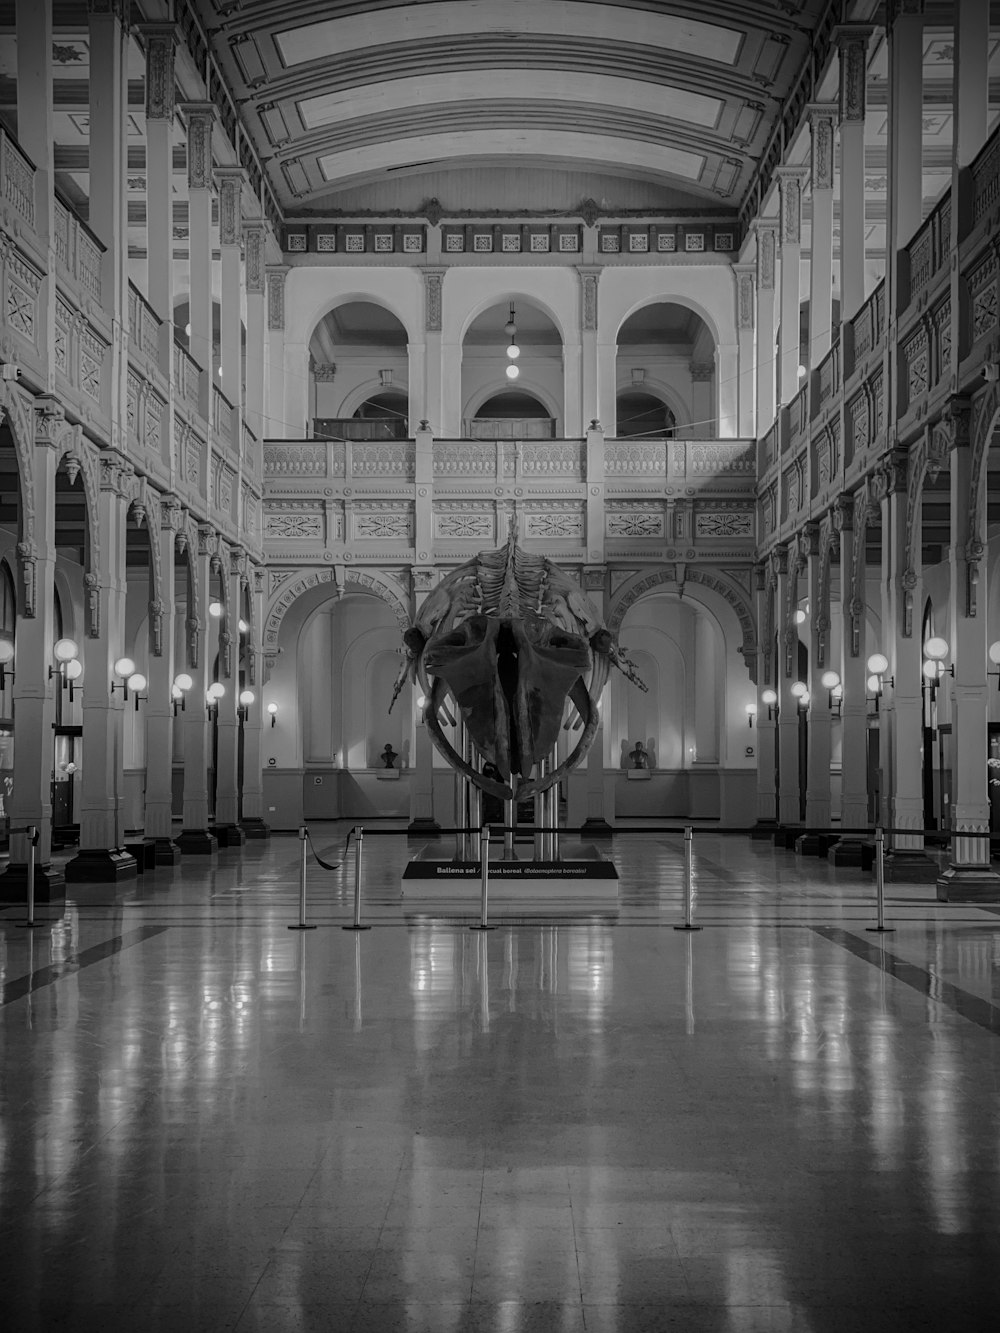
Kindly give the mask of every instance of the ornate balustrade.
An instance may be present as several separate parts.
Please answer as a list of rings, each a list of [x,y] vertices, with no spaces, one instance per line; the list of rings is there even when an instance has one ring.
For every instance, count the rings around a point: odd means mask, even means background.
[[[909,273],[907,303],[913,302],[928,286],[935,275],[948,266],[952,240],[952,202],[950,192],[939,201],[906,248],[907,262]]]
[[[972,183],[971,194],[971,220],[973,226],[978,226],[1000,202],[1000,130],[993,133],[971,165],[970,174]]]
[[[555,439],[556,421],[546,418],[508,419],[473,418],[462,422],[467,437],[473,439],[520,440],[542,440]]]
[[[197,412],[199,407],[202,370],[187,350],[174,338],[173,385],[176,399],[190,411]]]
[[[155,363],[158,359],[160,330],[162,322],[135,286],[130,281],[128,299],[129,323],[129,337],[131,346]]]
[[[0,129],[0,196],[5,206],[14,212],[34,231],[35,225],[35,184],[36,170],[34,165],[16,142],[5,132]]]
[[[320,440],[350,440],[365,441],[402,440],[408,438],[408,424],[404,418],[380,419],[334,418],[315,418],[312,423],[313,437]]]

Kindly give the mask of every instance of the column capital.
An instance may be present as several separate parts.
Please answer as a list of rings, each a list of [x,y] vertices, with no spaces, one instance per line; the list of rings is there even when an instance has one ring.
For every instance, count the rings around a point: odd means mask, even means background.
[[[841,122],[864,122],[866,109],[867,65],[868,43],[875,29],[865,25],[844,24],[836,27],[833,32],[833,38],[839,50],[839,114]]]
[[[775,289],[775,264],[779,225],[778,219],[765,219],[756,219],[752,225],[757,237],[757,286],[759,291]]]
[[[88,18],[99,17],[110,17],[118,20],[127,32],[129,28],[130,8],[130,0],[87,0],[87,10]]]
[[[801,166],[784,166],[776,168],[775,173],[779,186],[781,204],[780,215],[780,242],[782,246],[789,244],[799,244],[801,240],[802,190],[809,173],[808,168]]]
[[[425,332],[442,332],[442,315],[443,281],[447,269],[441,268],[429,268],[422,270],[425,298]]]
[[[188,189],[210,189],[212,185],[212,132],[218,114],[214,102],[186,102],[180,104],[178,109],[184,114],[187,125]]]
[[[137,25],[136,31],[145,39],[146,71],[146,93],[145,110],[146,118],[172,121],[175,113],[175,57],[178,40],[177,28],[172,24],[150,24]]]
[[[285,265],[266,265],[268,330],[283,331],[285,327],[285,306],[284,297],[285,281],[290,268]]]
[[[219,194],[219,215],[220,245],[240,247],[242,239],[242,193],[244,184],[248,181],[248,174],[243,167],[221,167],[216,169],[214,174]]]
[[[813,103],[806,106],[811,132],[810,143],[810,180],[813,191],[834,188],[834,149],[835,135],[839,117],[839,109],[837,103]]]

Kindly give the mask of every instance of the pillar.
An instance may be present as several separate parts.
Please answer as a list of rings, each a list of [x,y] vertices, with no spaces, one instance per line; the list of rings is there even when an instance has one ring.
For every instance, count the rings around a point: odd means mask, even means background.
[[[832,344],[833,230],[834,163],[837,108],[827,104],[811,104],[808,109],[811,136],[810,167],[811,202],[810,287],[810,321],[809,326],[810,368],[816,369],[829,352]]]
[[[867,297],[865,281],[865,128],[868,42],[873,30],[864,26],[844,25],[835,30],[839,59],[840,180],[840,281],[842,322],[847,323],[857,314]]]
[[[777,583],[775,597],[776,619],[778,631],[779,654],[776,689],[778,696],[777,739],[778,755],[778,822],[784,826],[801,825],[800,798],[799,731],[800,726],[798,700],[790,691],[797,678],[797,663],[798,633],[789,616],[795,601],[793,583],[797,581],[796,552],[791,553],[786,545],[776,548]]]
[[[186,114],[188,138],[189,258],[190,279],[189,318],[190,327],[189,344],[190,354],[202,370],[199,404],[202,415],[210,420],[213,366],[212,201],[212,134],[217,112],[213,103],[185,103],[181,109]]]
[[[693,361],[688,365],[692,383],[691,393],[692,413],[692,421],[689,433],[689,438],[710,438],[716,434],[717,423],[714,408],[714,395],[715,367],[713,362]]]
[[[245,422],[256,440],[256,462],[261,462],[264,432],[266,313],[265,278],[268,225],[258,219],[244,225],[246,316]]]
[[[249,707],[242,726],[243,761],[242,768],[242,793],[240,826],[248,839],[267,839],[270,835],[270,828],[264,818],[261,752],[263,717],[263,667],[262,636],[266,581],[266,567],[251,566],[249,580],[250,619],[246,651],[246,683],[255,695],[255,701]]]
[[[777,664],[773,639],[768,633],[770,600],[773,595],[773,585],[768,581],[768,566],[760,563],[755,570],[755,582],[758,632],[757,661],[757,816],[754,837],[770,837],[776,826],[777,795],[775,780],[776,742],[776,719],[773,705],[769,706],[761,697],[766,689],[777,689]]]
[[[755,348],[754,289],[755,265],[746,263],[733,265],[736,287],[736,310],[738,381],[737,433],[740,438],[754,438],[756,433],[755,404]]]
[[[146,745],[145,835],[154,841],[156,864],[177,864],[181,855],[173,840],[172,817],[173,715],[172,685],[175,677],[176,603],[175,544],[180,518],[180,506],[175,496],[165,496],[159,505],[158,523],[154,510],[149,517],[149,541],[159,545],[159,581],[155,609],[151,605],[151,626],[147,697],[145,708]]]
[[[220,336],[220,388],[234,410],[233,438],[239,448],[241,432],[238,427],[243,405],[242,330],[243,285],[242,256],[243,227],[242,220],[242,192],[246,174],[243,168],[220,168],[216,173],[219,198],[219,234],[221,265]]]
[[[831,784],[830,779],[832,711],[830,707],[829,692],[822,684],[822,676],[829,668],[826,651],[829,627],[829,606],[824,604],[824,594],[829,583],[823,578],[826,553],[821,546],[819,524],[812,521],[806,527],[807,557],[807,585],[810,611],[809,624],[809,677],[807,682],[810,695],[808,738],[805,823],[811,828],[829,828],[831,816]]]
[[[887,29],[888,49],[888,144],[887,249],[897,256],[910,241],[922,222],[923,44],[923,0],[897,0],[891,5]]]
[[[986,529],[986,485],[977,486],[975,512],[970,509],[973,479],[967,405],[961,412],[954,400],[955,444],[950,456],[949,636],[954,672],[952,691],[953,796],[951,812],[952,838],[949,867],[937,881],[937,898],[942,901],[1000,901],[1000,875],[990,867],[987,730],[988,726],[988,633],[985,590],[976,587],[980,574],[979,558]]]
[[[989,0],[964,0],[953,8],[955,33],[953,66],[954,86],[953,104],[954,156],[956,168],[968,167],[985,143],[989,122],[989,95],[990,7]]]
[[[264,428],[264,438],[287,438],[285,392],[285,284],[289,267],[267,265],[266,272],[267,333],[265,352],[265,392],[264,409],[266,424]]]
[[[424,373],[421,381],[412,380],[414,397],[411,401],[411,433],[423,421],[427,421],[432,431],[439,435],[443,434],[445,391],[443,375],[442,339],[443,299],[443,286],[446,270],[442,268],[431,268],[422,271],[424,286]]]
[[[840,534],[840,594],[842,626],[842,650],[840,672],[843,689],[841,719],[842,733],[842,779],[841,824],[846,831],[862,829],[868,826],[867,756],[867,710],[864,593],[865,570],[864,559],[867,512],[863,496],[843,495],[833,515]],[[861,864],[860,833],[849,834],[829,852],[829,859],[836,864]]]
[[[798,370],[800,363],[800,284],[802,189],[807,174],[804,168],[782,167],[776,170],[780,193],[780,304],[779,391],[781,405],[787,405],[798,393],[800,385]]]
[[[434,800],[434,774],[433,765],[434,747],[424,721],[423,710],[416,704],[417,689],[408,688],[397,702],[397,707],[412,707],[414,711],[415,731],[414,763],[410,778],[410,820],[407,831],[416,835],[436,835],[440,829],[440,824],[435,817]],[[412,569],[414,619],[419,614],[422,606],[439,581],[439,571],[431,565]],[[422,436],[417,436],[418,460],[420,460]]]
[[[605,767],[605,711],[610,701],[602,700],[599,706],[601,719],[583,770],[583,818],[580,825],[583,839],[612,838],[615,813],[615,779],[606,780]],[[582,579],[585,595],[592,601],[606,621],[609,609],[610,582],[607,567],[603,565],[584,566]],[[602,432],[588,432],[588,457],[592,444]],[[571,773],[569,780],[568,795],[571,801],[575,782]],[[568,823],[572,826],[577,823],[577,815],[568,810]]]
[[[186,630],[188,657],[186,669],[193,679],[186,709],[181,715],[184,763],[182,831],[175,841],[184,854],[211,854],[217,850],[218,842],[208,829],[209,723],[206,708],[206,692],[210,677],[210,648],[205,630],[211,585],[211,560],[215,550],[215,533],[210,527],[200,526],[197,530],[197,550],[189,552],[194,597],[188,600]]]
[[[577,271],[580,282],[580,312],[579,389],[581,409],[581,425],[585,432],[594,421],[602,422],[608,432],[612,432],[615,424],[616,382],[616,349],[600,348],[598,343],[599,283],[602,270],[599,265],[577,265]]]
[[[97,500],[97,522],[100,535],[96,566],[85,573],[85,631],[81,654],[83,662],[82,742],[86,777],[79,790],[80,835],[79,852],[65,867],[66,881],[116,882],[137,875],[136,861],[125,851],[120,811],[120,790],[123,768],[123,714],[126,704],[122,683],[112,669],[124,649],[126,586],[126,526],[128,499],[125,486],[132,469],[118,454],[109,452],[97,458],[95,470],[100,479]]]
[[[163,322],[161,329],[160,366],[169,384],[173,344],[174,289],[173,274],[173,129],[175,110],[175,69],[176,29],[171,25],[144,25],[140,30],[146,42],[146,217],[147,239],[147,298],[155,313]]]
[[[55,562],[55,480],[59,462],[59,440],[66,427],[62,406],[53,398],[44,395],[33,402],[25,392],[23,399],[24,414],[9,417],[12,431],[19,419],[27,419],[34,436],[19,443],[31,459],[32,476],[20,478],[22,486],[31,485],[33,522],[18,544],[16,670],[10,689],[16,723],[13,780],[8,806],[11,828],[9,865],[0,875],[0,901],[26,901],[28,848],[28,836],[18,831],[32,824],[40,830],[36,851],[35,890],[40,901],[57,901],[63,897],[64,874],[51,864],[53,748],[52,736],[55,717],[55,691],[60,682],[48,674],[53,666]],[[23,391],[12,386],[7,392],[21,395]]]
[[[39,326],[34,333],[40,348],[52,348],[55,325],[56,295],[56,255],[53,222],[54,206],[54,104],[52,80],[53,20],[52,5],[32,0],[16,0],[17,98],[18,142],[35,166],[34,229],[46,257],[45,269],[38,295]],[[46,391],[53,392],[55,385],[55,362],[50,350],[46,363]]]
[[[777,223],[759,219],[755,224],[757,239],[756,283],[757,287],[756,374],[756,433],[759,438],[770,430],[775,421],[777,397],[777,362],[775,353],[776,303],[775,280],[778,230]]]
[[[225,694],[218,700],[216,724],[215,809],[215,834],[220,846],[242,845],[247,840],[240,825],[238,755],[240,721],[238,697],[242,687],[240,680],[240,636],[238,624],[241,617],[242,595],[246,557],[242,548],[236,547],[228,551],[223,550],[219,557],[219,578],[224,591],[223,602],[224,611],[219,634],[219,679],[225,686]]]

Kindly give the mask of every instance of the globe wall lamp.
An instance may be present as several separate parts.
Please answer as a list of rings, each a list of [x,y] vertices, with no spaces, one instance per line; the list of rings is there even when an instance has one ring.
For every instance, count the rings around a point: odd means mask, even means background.
[[[68,688],[70,703],[73,699],[75,682],[79,681],[83,673],[83,665],[79,658],[79,648],[74,640],[67,638],[59,638],[52,647],[56,665],[48,667],[48,678],[59,677],[61,689]]]
[[[840,715],[843,693],[843,689],[839,674],[835,671],[829,670],[822,674],[820,681],[821,685],[828,691],[828,709],[833,712],[835,700],[837,716]]]
[[[745,709],[748,719],[748,727],[752,730],[757,712],[757,704],[754,702],[750,702],[745,705]]]
[[[250,706],[254,703],[256,697],[254,691],[250,689],[245,689],[238,695],[238,707],[237,711],[240,722],[244,723],[248,720]]]
[[[763,690],[760,696],[760,700],[767,707],[768,713],[768,720],[777,719],[779,715],[778,696],[775,690],[770,688]]]
[[[193,687],[193,678],[185,671],[175,676],[171,689],[174,716],[176,717],[178,710],[185,711],[185,692]]]
[[[141,694],[147,683],[145,675],[137,671],[135,662],[131,658],[121,657],[114,664],[113,670],[119,678],[117,682],[112,680],[110,689],[112,697],[116,689],[121,689],[123,696],[123,700],[127,702],[132,691],[136,712],[141,701],[145,701],[146,696]]]
[[[508,334],[510,341],[506,349],[506,354],[508,361],[505,371],[506,377],[512,381],[519,377],[519,368],[517,364],[521,349],[516,342],[517,326],[516,328],[514,306],[512,301],[510,308],[510,315],[503,331]]]
[[[791,687],[791,693],[796,700],[797,707],[800,714],[803,714],[808,711],[810,700],[810,695],[807,684],[802,681],[795,681]]]
[[[869,674],[866,684],[868,692],[874,699],[875,712],[879,712],[879,704],[885,685],[894,685],[894,677],[886,678],[885,674],[888,670],[889,664],[887,657],[880,652],[876,652],[867,658],[867,667]]]
[[[13,682],[15,675],[12,666],[15,652],[14,643],[9,639],[3,637],[0,641],[0,691],[4,690],[8,677]]]
[[[277,703],[272,702],[267,705],[267,711],[270,717],[270,724],[273,729],[276,724],[276,718],[279,708]]]
[[[223,606],[221,602],[217,600],[213,600],[208,607],[208,612],[211,617],[216,619],[221,618],[223,611]]]
[[[924,643],[924,660],[922,666],[922,674],[926,683],[924,688],[929,690],[931,702],[935,700],[937,687],[942,677],[947,674],[954,676],[954,665],[945,666],[944,661],[951,649],[946,639],[939,636],[931,636]],[[999,660],[993,658],[993,647],[989,651],[991,660]],[[999,650],[1000,645],[992,645]]]
[[[988,648],[988,656],[991,663],[1000,668],[1000,646],[1000,641],[996,641]],[[998,689],[1000,689],[1000,669],[994,672],[987,671],[987,676],[996,676],[998,683]],[[0,688],[2,688],[3,672],[2,662],[0,662]]]
[[[225,694],[225,686],[220,682],[216,681],[209,685],[206,692],[206,710],[209,718],[213,720],[217,719],[219,701]]]

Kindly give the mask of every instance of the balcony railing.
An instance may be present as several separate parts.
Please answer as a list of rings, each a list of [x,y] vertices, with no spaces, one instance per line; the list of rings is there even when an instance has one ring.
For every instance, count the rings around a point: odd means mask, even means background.
[[[995,131],[973,162],[971,168],[973,185],[972,196],[972,216],[974,225],[979,223],[984,217],[1000,200],[1000,135]]]
[[[56,198],[54,211],[56,256],[69,274],[95,301],[100,302],[102,297],[101,267],[104,248],[62,200]]]
[[[464,430],[468,439],[554,439],[556,423],[553,419],[539,418],[517,419],[495,419],[478,417],[464,421]]]
[[[159,335],[162,322],[135,286],[130,281],[129,288],[129,333],[131,342],[140,352],[152,360],[157,361],[159,350]]]
[[[390,440],[403,440],[408,438],[407,421],[402,418],[361,419],[317,418],[312,421],[313,437],[319,439],[369,441]]]
[[[0,130],[0,192],[5,200],[33,230],[35,226],[35,180],[36,170],[33,164],[9,135]]]

